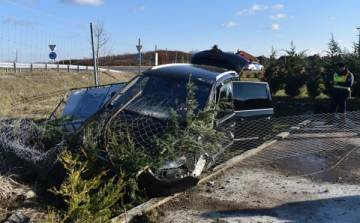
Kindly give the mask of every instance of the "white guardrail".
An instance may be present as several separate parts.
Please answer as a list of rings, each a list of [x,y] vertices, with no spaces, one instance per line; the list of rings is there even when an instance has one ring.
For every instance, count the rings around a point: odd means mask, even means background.
[[[95,67],[89,66],[74,65],[56,64],[46,64],[26,63],[16,63],[4,62],[0,62],[0,68],[6,69],[7,72],[11,70],[15,71],[15,73],[17,72],[21,72],[22,69],[27,69],[33,72],[35,68],[36,69],[55,70],[59,71],[62,70],[66,70],[70,73],[70,70],[76,70],[77,72],[84,71],[93,71]],[[110,69],[100,68],[97,70],[101,71],[122,72],[120,71]]]

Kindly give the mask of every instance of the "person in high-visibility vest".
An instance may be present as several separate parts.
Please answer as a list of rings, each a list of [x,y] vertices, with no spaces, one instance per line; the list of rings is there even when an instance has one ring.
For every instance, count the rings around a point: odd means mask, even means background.
[[[339,113],[346,113],[346,111],[348,100],[351,94],[351,88],[353,84],[354,80],[354,76],[353,75],[348,69],[345,63],[340,61],[337,65],[337,70],[334,74],[333,77],[333,81],[330,81],[333,87],[332,91],[332,95],[330,111],[332,113],[338,112]]]

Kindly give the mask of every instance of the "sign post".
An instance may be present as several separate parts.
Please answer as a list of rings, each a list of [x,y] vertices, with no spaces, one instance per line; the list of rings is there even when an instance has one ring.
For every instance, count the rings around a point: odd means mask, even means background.
[[[140,39],[139,37],[138,44],[136,47],[138,51],[138,56],[137,56],[139,59],[139,75],[141,72],[141,61],[142,57],[141,52],[142,45],[140,45]]]
[[[93,62],[94,72],[95,86],[98,87],[99,83],[98,79],[97,62],[97,60],[95,52],[94,37],[93,25],[94,24],[90,23],[91,39],[92,50],[93,56]]]
[[[49,45],[50,49],[51,49],[51,53],[49,54],[49,58],[53,60],[53,64],[54,63],[57,56],[57,55],[54,51],[56,47],[56,45]]]

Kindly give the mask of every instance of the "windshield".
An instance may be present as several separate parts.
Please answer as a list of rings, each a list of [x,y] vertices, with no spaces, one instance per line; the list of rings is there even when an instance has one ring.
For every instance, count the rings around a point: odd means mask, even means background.
[[[153,76],[141,75],[136,78],[132,81],[111,101],[110,105],[117,107],[124,106],[127,102],[132,101],[124,107],[126,110],[130,110],[141,114],[163,119],[168,119],[171,115],[170,111],[172,109],[180,114],[185,114],[186,107],[187,89],[186,89],[188,81],[187,80],[165,79]],[[210,85],[206,85],[202,83],[194,83],[196,90],[194,91],[198,106],[194,112],[196,113],[204,108],[210,91]]]

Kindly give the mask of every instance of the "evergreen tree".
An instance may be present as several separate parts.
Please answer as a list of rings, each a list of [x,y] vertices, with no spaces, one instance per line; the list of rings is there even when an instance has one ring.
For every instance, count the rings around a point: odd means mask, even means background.
[[[312,62],[307,70],[308,70],[307,75],[307,79],[306,83],[307,89],[308,96],[314,99],[318,96],[319,96],[323,89],[323,85],[320,84],[322,83],[323,71],[321,65],[321,60],[320,56],[316,54],[316,55],[313,56],[313,58]]]
[[[281,65],[283,64],[276,59],[276,55],[277,51],[272,48],[270,57],[266,60],[266,68],[261,77],[260,76],[260,80],[268,83],[271,91],[273,95],[283,88],[284,82],[283,72],[281,72]]]
[[[348,65],[348,69],[353,73],[354,77],[354,83],[351,92],[352,97],[359,98],[360,98],[360,60],[359,55],[357,49],[358,45],[354,43],[354,47],[353,45],[354,50],[352,54],[351,52],[346,58],[346,64]]]
[[[323,84],[324,86],[323,93],[328,96],[331,97],[331,91],[332,87],[330,83],[330,82],[333,78],[333,75],[336,70],[336,64],[341,61],[341,54],[342,52],[339,45],[334,39],[334,37],[332,33],[330,41],[328,45],[327,57],[325,58]]]
[[[284,73],[285,81],[285,92],[288,96],[293,97],[295,97],[301,94],[301,89],[304,85],[306,81],[306,72],[307,72],[305,68],[307,67],[306,62],[306,56],[305,51],[302,51],[298,53],[296,51],[296,47],[293,42],[292,40],[291,42],[290,49],[285,51],[288,55],[286,62],[284,65],[284,69],[285,75]]]
[[[64,166],[68,173],[67,179],[62,183],[60,188],[58,189],[54,187],[49,190],[53,193],[64,197],[64,200],[67,206],[67,210],[63,214],[63,219],[59,222],[63,223],[72,222],[96,222],[100,223],[107,222],[111,222],[111,208],[125,195],[125,190],[124,173],[122,172],[111,178],[106,177],[108,170],[103,167],[98,168],[96,157],[91,154],[87,154],[83,149],[81,154],[77,154],[75,157],[71,151],[65,150],[60,157],[60,161]]]
[[[215,44],[214,46],[213,44],[213,48],[212,46],[211,51],[217,51],[215,52],[220,51],[222,50],[218,47],[219,46]]]

